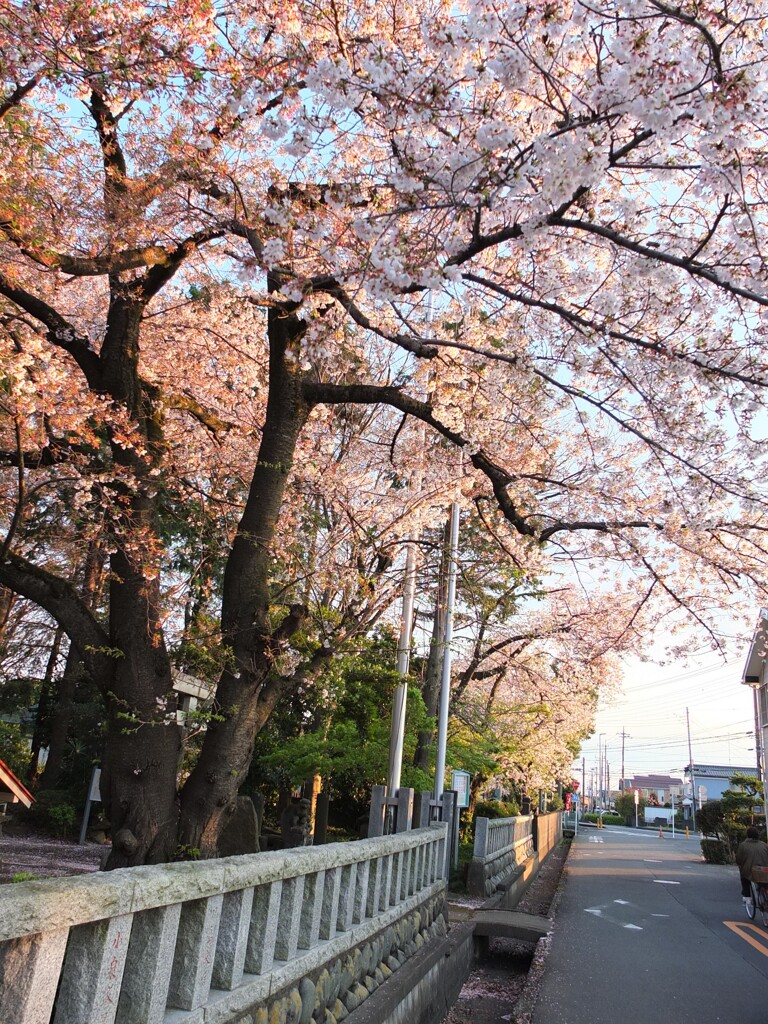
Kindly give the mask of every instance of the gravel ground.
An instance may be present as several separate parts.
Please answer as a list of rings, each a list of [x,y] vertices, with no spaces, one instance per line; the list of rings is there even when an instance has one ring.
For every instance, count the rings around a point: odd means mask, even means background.
[[[32,835],[21,836],[0,836],[0,883],[10,882],[15,875],[24,873],[42,878],[80,874],[98,870],[105,847],[91,842],[81,846],[73,842]]]
[[[535,944],[507,939],[495,938],[491,940],[489,954],[475,969],[463,987],[458,1000],[445,1019],[444,1024],[527,1024],[544,967],[549,941],[548,937]],[[516,908],[520,911],[547,917],[553,908],[569,846],[563,843],[552,853]]]

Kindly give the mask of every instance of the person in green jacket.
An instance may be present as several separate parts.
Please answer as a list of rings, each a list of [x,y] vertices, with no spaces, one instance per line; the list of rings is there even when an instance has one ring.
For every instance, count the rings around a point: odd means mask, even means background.
[[[758,838],[758,829],[751,825],[746,832],[746,837],[737,848],[735,857],[740,873],[743,902],[751,904],[751,894],[750,883],[753,868],[757,866],[768,866],[768,845]]]

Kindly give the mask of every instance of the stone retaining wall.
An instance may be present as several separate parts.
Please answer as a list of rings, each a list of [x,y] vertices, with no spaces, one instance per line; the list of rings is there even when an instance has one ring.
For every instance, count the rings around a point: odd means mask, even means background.
[[[434,940],[445,938],[447,931],[444,910],[445,895],[441,893],[349,953],[310,975],[239,1020],[235,1024],[311,1024],[336,1024],[362,1005],[372,994],[413,956]]]

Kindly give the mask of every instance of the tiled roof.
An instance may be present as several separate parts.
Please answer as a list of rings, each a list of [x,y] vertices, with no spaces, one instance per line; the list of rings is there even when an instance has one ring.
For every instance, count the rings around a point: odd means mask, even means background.
[[[670,786],[679,786],[683,783],[681,778],[664,775],[650,774],[652,775],[636,775],[626,780],[628,785],[634,788],[666,788]]]
[[[758,773],[756,767],[731,766],[699,764],[694,762],[693,769],[696,778],[714,778],[729,779],[735,774],[743,774],[758,778]],[[685,769],[685,773],[690,774],[690,763]]]

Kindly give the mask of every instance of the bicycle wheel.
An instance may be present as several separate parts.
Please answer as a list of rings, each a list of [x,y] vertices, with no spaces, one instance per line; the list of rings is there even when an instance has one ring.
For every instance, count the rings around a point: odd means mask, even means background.
[[[765,886],[761,884],[755,886],[758,899],[758,901],[756,905],[760,911],[762,925],[768,928],[768,893]]]
[[[758,895],[757,887],[754,883],[750,883],[751,894],[749,901],[745,903],[745,909],[747,916],[750,920],[754,919],[757,907]]]

